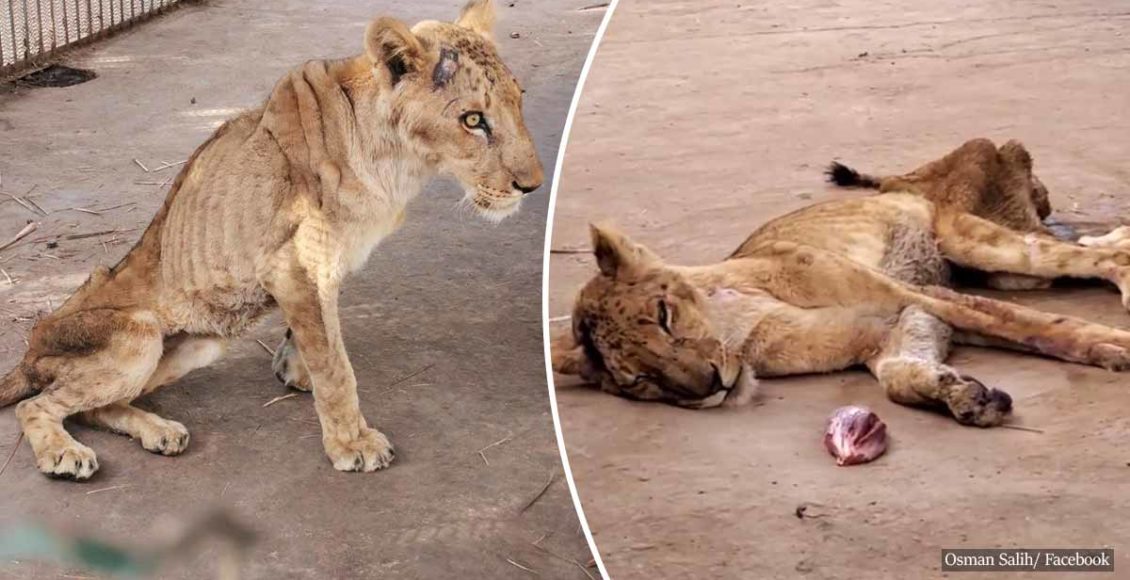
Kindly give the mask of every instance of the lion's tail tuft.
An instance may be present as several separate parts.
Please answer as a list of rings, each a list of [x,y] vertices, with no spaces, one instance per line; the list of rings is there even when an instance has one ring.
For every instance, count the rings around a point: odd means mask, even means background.
[[[832,162],[825,172],[829,182],[841,187],[857,187],[877,189],[881,187],[881,179],[865,174],[861,174],[855,170],[838,162]]]

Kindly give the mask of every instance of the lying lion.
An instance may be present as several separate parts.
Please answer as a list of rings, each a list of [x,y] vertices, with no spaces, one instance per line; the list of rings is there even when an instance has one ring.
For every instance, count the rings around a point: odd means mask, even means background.
[[[609,227],[592,227],[593,248],[600,272],[583,287],[575,301],[571,335],[553,351],[553,369],[597,383],[607,392],[633,399],[661,401],[693,408],[743,404],[753,396],[755,377],[828,372],[865,364],[895,403],[945,408],[960,423],[981,426],[1000,425],[1011,412],[1012,398],[945,364],[952,342],[1010,348],[1115,370],[1130,368],[1130,332],[947,289],[951,264],[999,275],[1018,275],[1044,280],[1065,277],[1103,279],[1118,285],[1125,305],[1130,297],[1130,251],[1068,244],[1045,234],[1038,218],[1048,215],[1047,192],[1032,173],[1030,157],[1020,144],[1012,141],[998,149],[986,140],[977,140],[905,177],[874,179],[840,166],[832,167],[833,179],[846,185],[878,185],[882,194],[818,204],[776,219],[759,228],[724,262],[687,268],[666,264],[647,249]]]
[[[455,24],[427,21],[410,28],[392,18],[379,18],[367,26],[362,56],[333,61],[311,61],[291,71],[277,84],[264,106],[225,123],[195,152],[175,180],[166,200],[135,247],[113,268],[96,270],[68,301],[34,326],[24,360],[0,382],[0,406],[25,398],[15,410],[43,474],[83,480],[98,470],[95,453],[64,430],[63,419],[78,414],[89,423],[137,438],[145,449],[170,456],[183,452],[190,438],[184,426],[133,406],[131,401],[219,358],[228,341],[278,305],[289,327],[275,367],[282,380],[313,392],[326,453],[339,471],[373,471],[389,465],[394,449],[384,435],[369,426],[360,411],[355,378],[343,344],[338,316],[338,293],[344,277],[361,266],[375,245],[401,225],[406,205],[436,173],[453,176],[464,188],[467,200],[484,216],[496,221],[517,210],[522,195],[540,187],[544,173],[522,118],[520,86],[496,54],[491,37],[494,15],[490,0],[471,0]]]

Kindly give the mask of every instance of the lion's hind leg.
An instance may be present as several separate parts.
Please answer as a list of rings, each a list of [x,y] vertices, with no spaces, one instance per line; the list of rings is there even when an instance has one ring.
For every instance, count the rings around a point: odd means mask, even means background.
[[[987,272],[1018,274],[1047,279],[1066,277],[1107,280],[1117,285],[1122,294],[1124,307],[1130,308],[1130,251],[1112,247],[1087,247],[1063,242],[1037,234],[1023,234],[970,214],[958,213],[942,213],[936,221],[936,234],[944,257],[959,265]]]
[[[879,353],[866,363],[886,391],[890,399],[901,404],[919,406],[938,406],[946,408],[959,423],[987,427],[1001,424],[1011,411],[1012,401],[1008,394],[1000,390],[987,388],[977,380],[962,374],[943,363],[949,352],[952,332],[948,325],[916,306],[911,306],[904,309]]]
[[[128,436],[139,441],[144,449],[164,455],[178,455],[186,449],[189,441],[189,433],[183,424],[162,417],[134,406],[126,399],[85,412],[80,417],[89,424]],[[223,338],[203,336],[175,335],[164,340],[163,354],[156,368],[148,379],[140,394],[144,395],[178,379],[193,370],[209,365],[222,355],[227,343]]]
[[[293,332],[288,328],[283,339],[277,347],[273,357],[272,368],[277,379],[286,386],[298,390],[308,392],[312,391],[312,384],[306,364],[302,359],[293,338]]]
[[[81,312],[50,321],[34,340],[32,348],[40,351],[34,364],[38,372],[48,374],[54,379],[40,394],[22,402],[16,407],[16,414],[35,455],[38,469],[49,476],[79,480],[88,479],[99,469],[94,451],[78,442],[65,430],[63,422],[67,417],[138,396],[155,369],[162,354],[161,330],[153,313],[103,309]]]
[[[82,417],[85,422],[139,440],[143,448],[151,452],[166,455],[178,455],[186,449],[189,441],[189,433],[186,427],[181,423],[163,418],[153,413],[140,409],[125,401],[121,401],[83,413]]]

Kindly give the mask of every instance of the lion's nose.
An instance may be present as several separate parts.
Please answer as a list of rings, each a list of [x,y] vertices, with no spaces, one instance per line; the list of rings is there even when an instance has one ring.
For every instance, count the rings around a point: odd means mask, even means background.
[[[524,194],[528,194],[536,190],[541,186],[540,182],[532,184],[525,185],[521,184],[517,181],[512,181],[512,187],[520,191]]]

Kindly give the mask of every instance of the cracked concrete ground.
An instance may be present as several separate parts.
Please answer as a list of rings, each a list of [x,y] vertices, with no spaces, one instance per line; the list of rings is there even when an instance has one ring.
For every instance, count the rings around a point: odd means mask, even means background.
[[[543,577],[585,579],[589,554],[562,475],[547,396],[540,319],[541,266],[548,186],[531,196],[520,215],[496,226],[456,209],[461,194],[453,184],[437,183],[411,204],[406,225],[375,252],[367,267],[347,284],[342,305],[343,330],[359,382],[363,412],[397,444],[398,458],[389,470],[371,474],[335,473],[322,451],[312,402],[307,394],[263,406],[286,391],[271,374],[269,356],[254,340],[274,346],[281,332],[277,315],[235,344],[225,359],[146,399],[143,404],[187,425],[193,437],[187,454],[174,458],[151,455],[124,437],[73,426],[75,436],[98,451],[102,469],[88,485],[47,480],[37,472],[25,442],[0,477],[0,521],[34,517],[126,542],[145,543],[160,520],[179,519],[219,502],[261,535],[245,569],[251,578],[463,577],[526,578],[534,571]],[[366,22],[382,13],[410,21],[455,17],[463,0],[395,1],[216,0],[186,7],[70,56],[67,63],[97,71],[98,79],[71,88],[10,91],[0,96],[0,190],[32,200],[51,213],[41,217],[0,195],[0,236],[7,240],[31,218],[41,224],[25,241],[0,253],[0,265],[16,284],[0,278],[0,369],[16,364],[34,313],[60,303],[96,264],[112,264],[129,248],[160,203],[176,168],[158,169],[184,159],[224,119],[261,101],[285,70],[308,59],[357,54]],[[584,0],[500,2],[499,44],[503,55],[526,89],[526,115],[546,167],[551,170],[574,85],[603,11],[586,9]],[[161,575],[170,578],[202,578],[213,573],[217,552],[213,546]],[[0,566],[2,578],[59,578],[60,568],[19,560]],[[0,410],[0,462],[9,456],[19,428],[11,409]],[[57,236],[110,231],[115,232],[47,244]]]
[[[1051,190],[1054,218],[1087,233],[1119,224],[1130,214],[1130,141],[1123,122],[1130,107],[1130,13],[1123,2],[1094,0],[1048,3],[1027,2],[808,0],[777,2],[625,0],[619,5],[591,69],[567,150],[555,215],[553,248],[588,248],[587,222],[608,218],[673,263],[698,264],[721,259],[766,220],[812,203],[857,194],[824,186],[822,169],[834,157],[873,174],[902,173],[977,136],[1021,139],[1035,156],[1037,173]],[[956,367],[1014,396],[1018,422],[1044,433],[962,427],[949,418],[889,403],[871,376],[859,371],[762,381],[762,404],[741,409],[698,412],[616,399],[559,376],[557,394],[564,439],[586,517],[613,578],[940,578],[941,547],[1114,547],[1117,571],[1130,568],[1130,412],[1129,375],[1004,352],[962,347],[950,360]],[[867,466],[838,469],[820,443],[825,419],[835,407],[850,403],[869,404],[888,424],[894,445],[886,456]],[[996,296],[1127,328],[1130,318],[1107,288],[1075,288]],[[550,316],[568,315],[575,292],[596,270],[588,255],[553,254],[550,271]],[[795,509],[803,503],[816,518],[798,519]]]

